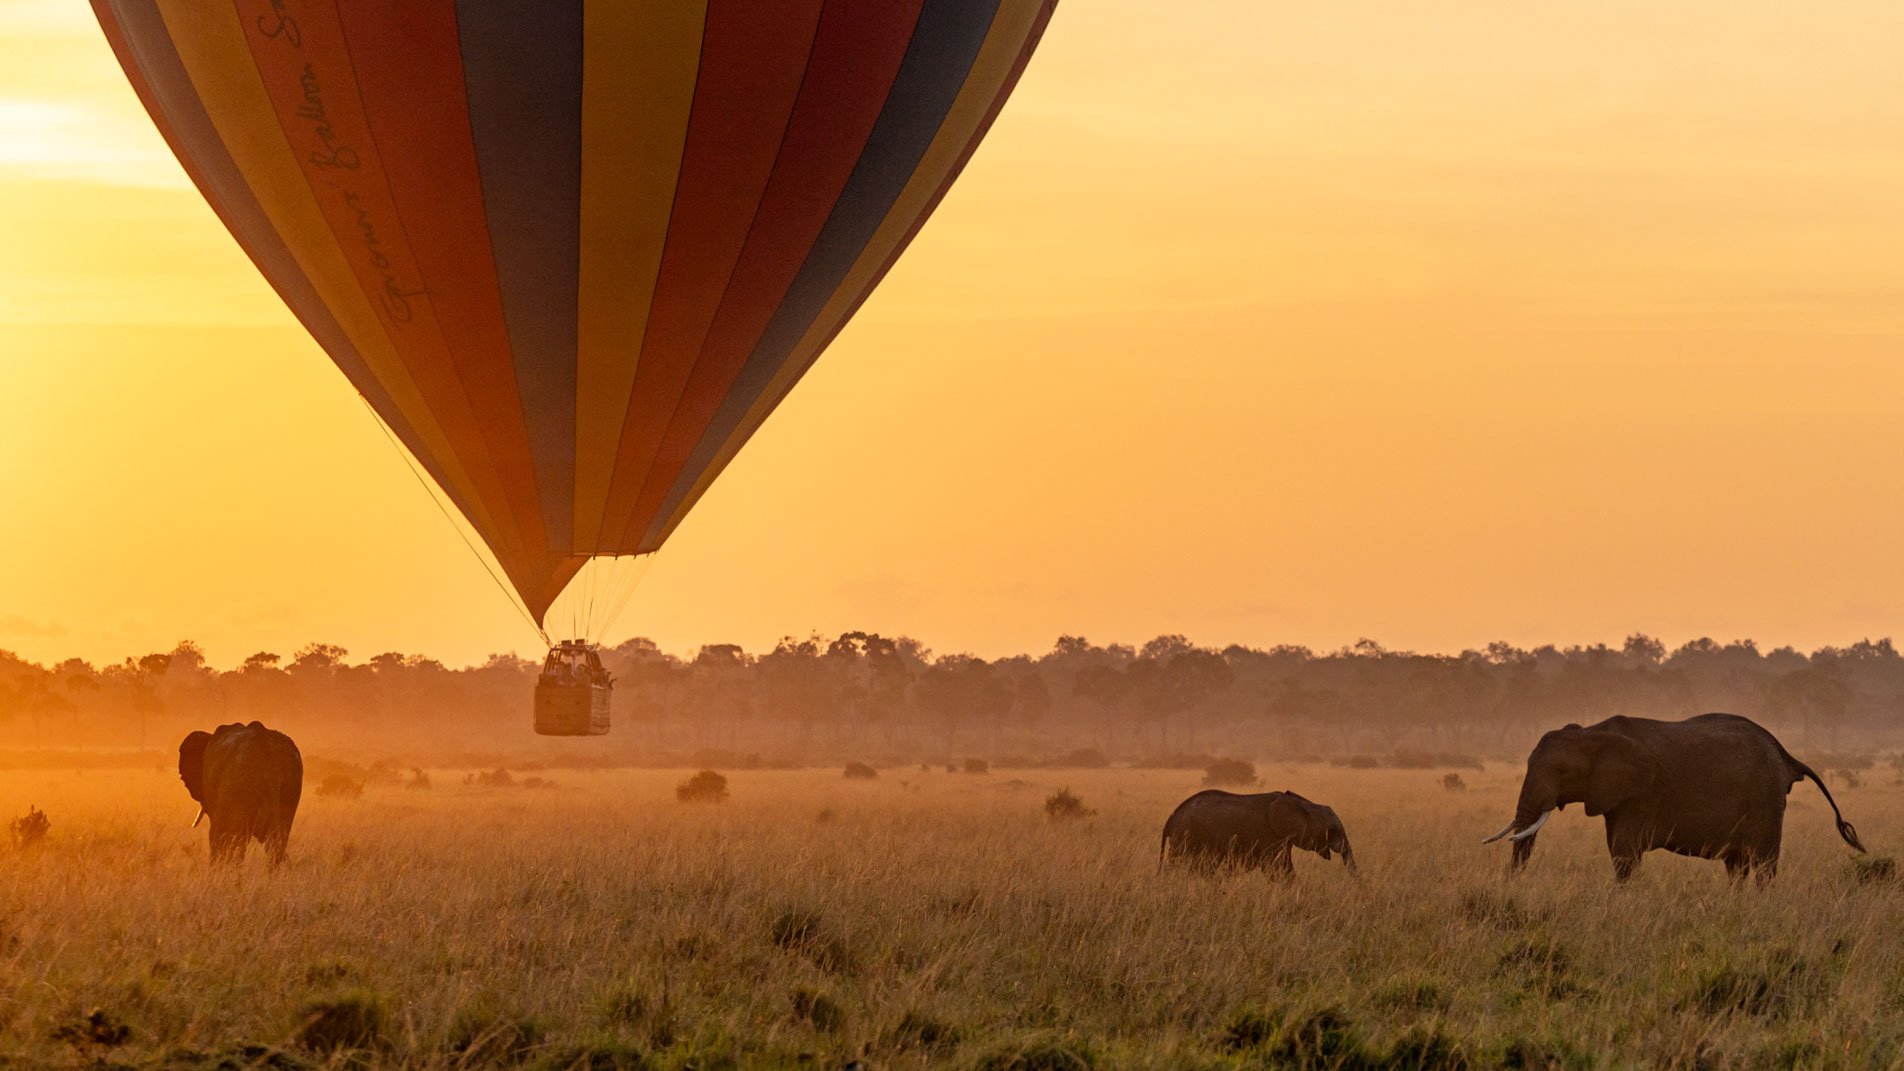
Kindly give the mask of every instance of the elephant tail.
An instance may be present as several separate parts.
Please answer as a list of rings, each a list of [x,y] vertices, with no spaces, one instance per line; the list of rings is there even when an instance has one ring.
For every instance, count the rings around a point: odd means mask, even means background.
[[[1861,842],[1854,827],[1842,817],[1842,813],[1821,777],[1806,764],[1793,759],[1792,761],[1798,774],[1813,781],[1819,788],[1832,808],[1836,819],[1837,830],[1848,845],[1860,852],[1868,851]]]

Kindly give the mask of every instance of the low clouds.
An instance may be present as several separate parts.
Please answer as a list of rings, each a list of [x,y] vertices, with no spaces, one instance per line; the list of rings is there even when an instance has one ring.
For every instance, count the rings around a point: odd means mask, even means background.
[[[36,621],[17,614],[0,614],[0,638],[17,638],[37,640],[62,638],[68,635],[68,629],[62,624],[55,621]]]

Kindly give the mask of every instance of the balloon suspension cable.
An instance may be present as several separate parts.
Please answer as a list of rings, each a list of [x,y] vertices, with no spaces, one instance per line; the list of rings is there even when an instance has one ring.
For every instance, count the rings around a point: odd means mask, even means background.
[[[456,533],[512,606],[520,613],[546,646],[554,647],[546,629],[537,624],[533,616],[511,587],[503,580],[457,521],[445,502],[443,494],[425,475],[409,452],[367,399],[359,394],[373,421],[384,435]]]
[[[569,637],[595,645],[601,644],[632,598],[648,569],[653,554],[607,555],[593,557],[581,568],[561,595],[552,612],[567,624]]]

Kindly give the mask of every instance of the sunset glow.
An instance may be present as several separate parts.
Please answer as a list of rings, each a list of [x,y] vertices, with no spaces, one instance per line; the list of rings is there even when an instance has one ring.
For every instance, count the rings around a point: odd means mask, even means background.
[[[1419,6],[1075,1],[1061,6],[1029,72],[964,176],[885,283],[661,551],[610,640],[645,634],[669,649],[863,628],[984,655],[1043,650],[1062,632],[1111,643],[1179,631],[1202,643],[1343,645],[1363,636],[1414,649],[1619,639],[1632,631],[1814,646],[1894,633],[1904,588],[1904,503],[1886,474],[1904,444],[1904,286],[1895,267],[1904,239],[1904,8],[1855,2],[1821,9],[1715,3]],[[195,639],[218,665],[320,639],[363,655],[419,650],[456,664],[539,644],[344,381],[282,306],[172,161],[84,5],[55,0],[0,0],[0,480],[0,646],[31,658],[117,659]]]

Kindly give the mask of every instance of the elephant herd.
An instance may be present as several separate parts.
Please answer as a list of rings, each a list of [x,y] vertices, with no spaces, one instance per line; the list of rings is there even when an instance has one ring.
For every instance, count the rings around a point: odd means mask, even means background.
[[[1811,779],[1832,806],[1839,835],[1857,852],[1866,850],[1817,773],[1788,753],[1771,733],[1743,716],[1713,713],[1674,722],[1618,716],[1585,727],[1573,723],[1544,735],[1530,754],[1513,819],[1484,844],[1507,838],[1512,842],[1511,869],[1524,867],[1539,831],[1555,811],[1579,802],[1588,816],[1603,817],[1616,879],[1630,878],[1644,852],[1657,849],[1725,862],[1729,875],[1770,880],[1777,867],[1787,795],[1797,781]],[[283,861],[301,794],[304,765],[291,738],[254,721],[189,734],[179,746],[179,773],[202,818],[210,818],[210,854],[213,862],[236,862],[255,838],[273,864]],[[1292,873],[1291,852],[1298,848],[1341,861],[1353,873],[1357,863],[1343,823],[1332,809],[1289,791],[1245,795],[1207,789],[1183,801],[1166,821],[1160,841],[1160,865],[1171,856],[1190,865],[1258,868],[1278,877]]]
[[[1616,716],[1590,726],[1571,724],[1543,735],[1530,755],[1513,819],[1483,844],[1507,838],[1512,842],[1511,870],[1523,868],[1540,829],[1557,809],[1579,802],[1589,817],[1602,817],[1617,880],[1630,878],[1644,853],[1658,848],[1693,857],[1723,860],[1732,879],[1755,873],[1761,884],[1776,874],[1787,796],[1792,785],[1807,777],[1816,783],[1833,810],[1839,835],[1859,853],[1865,848],[1817,773],[1788,753],[1771,733],[1744,716],[1711,712],[1679,722]],[[1292,847],[1315,851],[1325,859],[1336,852],[1352,872],[1356,865],[1344,827],[1333,810],[1287,791],[1242,795],[1208,789],[1185,800],[1165,823],[1159,857],[1173,855],[1197,866],[1223,864],[1265,868],[1273,877],[1290,874]]]

